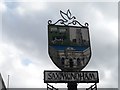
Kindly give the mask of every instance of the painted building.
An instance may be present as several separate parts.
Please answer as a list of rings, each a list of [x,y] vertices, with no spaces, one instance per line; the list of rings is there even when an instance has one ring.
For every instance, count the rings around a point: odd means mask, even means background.
[[[82,45],[83,41],[81,30],[82,29],[76,28],[71,28],[73,27],[69,28],[69,32],[70,40],[72,43],[75,43],[79,45]]]
[[[71,59],[73,63],[73,67],[78,68],[76,67],[83,66],[88,62],[90,55],[90,48],[88,48],[82,51],[77,51],[73,48],[69,48],[71,47],[67,48],[66,50],[59,50],[58,53],[60,59],[62,64],[63,64],[63,66],[67,67],[65,68],[70,67],[70,59]]]

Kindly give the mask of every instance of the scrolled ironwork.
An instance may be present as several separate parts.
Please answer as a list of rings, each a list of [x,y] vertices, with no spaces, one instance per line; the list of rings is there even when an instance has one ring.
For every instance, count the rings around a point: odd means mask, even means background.
[[[64,12],[60,10],[60,14],[62,18],[61,20],[60,18],[57,22],[53,23],[52,24],[52,20],[48,20],[48,24],[51,24],[55,25],[59,23],[64,25],[67,26],[71,24],[76,25],[78,24],[79,25],[82,27],[88,27],[90,25],[87,23],[84,24],[86,25],[82,25],[79,21],[77,21],[75,16],[72,16],[72,15],[69,9],[68,8],[67,13],[64,13]]]
[[[85,23],[85,26],[88,27],[90,25],[87,23]]]
[[[52,20],[48,20],[48,24],[52,24]]]

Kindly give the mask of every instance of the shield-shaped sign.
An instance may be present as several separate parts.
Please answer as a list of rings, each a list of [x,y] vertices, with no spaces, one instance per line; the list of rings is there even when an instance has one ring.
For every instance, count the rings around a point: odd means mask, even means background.
[[[48,27],[48,40],[49,48],[48,46],[49,51],[49,55],[51,59],[57,67],[64,71],[79,71],[81,70],[86,66],[90,59],[91,55],[90,39],[89,34],[89,28],[87,27],[70,26],[66,26],[58,25],[49,24]]]
[[[72,16],[70,10],[68,10],[67,13],[60,11],[60,13],[62,17],[62,19],[60,19],[55,23],[53,25],[51,20],[48,21],[48,47],[49,55],[51,59],[57,67],[64,71],[79,71],[83,69],[88,63],[90,59],[91,55],[91,51],[90,42],[89,32],[88,23],[85,23],[85,26],[82,25],[77,21],[75,16]],[[60,24],[64,24],[62,25],[55,25],[60,22]],[[73,26],[68,26],[71,24],[73,24]],[[76,26],[76,24],[79,24],[79,26]]]

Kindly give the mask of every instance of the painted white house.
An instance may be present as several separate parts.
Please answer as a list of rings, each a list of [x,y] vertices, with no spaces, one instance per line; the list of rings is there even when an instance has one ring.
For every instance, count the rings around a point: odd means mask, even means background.
[[[8,90],[6,88],[2,77],[0,73],[0,90]]]

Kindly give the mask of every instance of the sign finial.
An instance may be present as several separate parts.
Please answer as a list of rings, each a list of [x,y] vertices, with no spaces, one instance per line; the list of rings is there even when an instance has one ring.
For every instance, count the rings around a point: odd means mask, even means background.
[[[76,17],[72,15],[69,9],[68,9],[66,13],[61,10],[60,9],[60,14],[62,18],[58,20],[58,21],[53,24],[54,25],[58,24],[59,23],[64,25],[67,26],[72,25],[70,24],[76,25],[77,24],[82,27],[88,27],[88,23],[85,23],[85,26],[81,24],[80,23],[80,22],[76,20]],[[52,20],[48,20],[48,24],[52,24]]]

